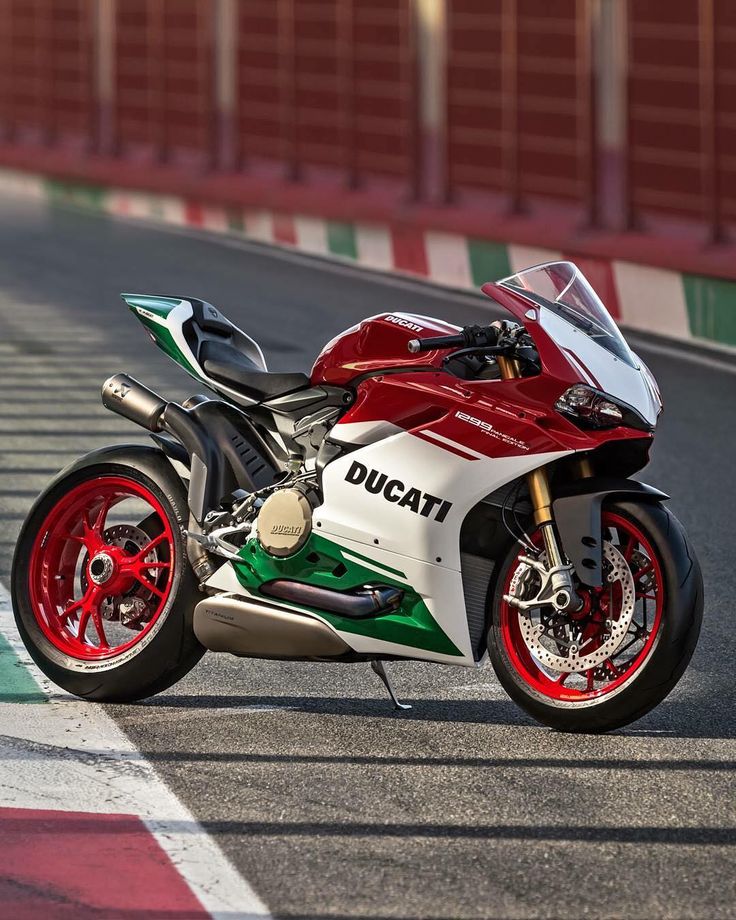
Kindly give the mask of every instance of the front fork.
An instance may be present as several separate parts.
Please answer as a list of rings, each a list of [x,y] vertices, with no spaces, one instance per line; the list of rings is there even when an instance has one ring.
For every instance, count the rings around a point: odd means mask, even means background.
[[[546,468],[542,467],[529,472],[526,478],[535,521],[542,534],[548,565],[544,566],[536,560],[524,556],[522,561],[539,571],[543,579],[543,589],[534,600],[535,604],[544,596],[557,610],[575,612],[582,607],[583,602],[575,590],[573,580],[573,567],[565,561],[555,531],[549,480]],[[497,361],[502,379],[514,379],[521,376],[518,360],[504,356],[498,356]],[[591,463],[586,457],[577,461],[580,479],[593,475]],[[508,595],[505,600],[522,609],[530,604]]]

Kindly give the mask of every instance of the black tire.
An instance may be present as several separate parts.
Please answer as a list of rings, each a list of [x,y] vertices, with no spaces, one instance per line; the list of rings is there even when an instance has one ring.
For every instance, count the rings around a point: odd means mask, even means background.
[[[187,557],[184,533],[188,520],[187,497],[181,480],[163,454],[155,448],[140,446],[107,448],[88,454],[61,472],[35,502],[21,530],[13,561],[11,581],[15,620],[22,639],[35,663],[55,684],[76,695],[90,700],[110,702],[130,702],[149,697],[170,687],[190,671],[203,655],[204,649],[193,634],[192,621],[194,606],[202,597]],[[43,633],[33,612],[28,590],[30,558],[35,539],[48,514],[70,489],[87,480],[107,475],[123,476],[143,486],[157,498],[169,521],[175,539],[175,549],[171,592],[149,638],[122,655],[95,662],[72,657],[55,647]]]
[[[512,664],[501,633],[499,614],[503,591],[510,569],[517,557],[518,547],[513,548],[499,570],[489,593],[491,601],[491,624],[488,635],[488,650],[496,674],[510,697],[523,709],[538,721],[560,731],[598,733],[609,731],[628,724],[643,716],[667,697],[684,672],[696,647],[702,621],[703,603],[703,581],[697,558],[681,524],[661,503],[651,501],[644,503],[624,502],[608,503],[606,508],[635,524],[648,539],[659,559],[663,576],[665,596],[662,620],[652,651],[645,663],[614,693],[583,702],[566,702],[552,699],[529,684]]]

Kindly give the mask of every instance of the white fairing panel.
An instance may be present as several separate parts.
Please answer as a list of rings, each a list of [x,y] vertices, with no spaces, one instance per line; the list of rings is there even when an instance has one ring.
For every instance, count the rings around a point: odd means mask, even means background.
[[[460,570],[460,528],[467,513],[485,496],[527,472],[552,462],[568,453],[564,451],[496,458],[468,454],[467,458],[406,432],[402,432],[361,448],[331,462],[323,473],[324,504],[315,512],[315,524],[319,532],[340,542],[349,539],[447,569]],[[384,487],[374,494],[366,487],[371,472],[375,484],[385,476]],[[368,473],[360,479],[363,467]]]
[[[565,357],[580,375],[580,382],[585,383],[618,399],[635,409],[653,426],[656,422],[661,406],[642,365],[633,367],[604,348],[584,332],[550,310],[536,306],[539,311],[539,323],[564,353]]]

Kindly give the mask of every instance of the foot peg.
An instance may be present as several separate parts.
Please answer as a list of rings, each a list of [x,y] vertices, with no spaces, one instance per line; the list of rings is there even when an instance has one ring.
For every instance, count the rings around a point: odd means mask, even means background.
[[[402,711],[411,710],[413,706],[401,702],[397,697],[391,683],[382,660],[374,659],[371,662],[371,668],[379,677],[385,686],[393,703],[396,710]]]

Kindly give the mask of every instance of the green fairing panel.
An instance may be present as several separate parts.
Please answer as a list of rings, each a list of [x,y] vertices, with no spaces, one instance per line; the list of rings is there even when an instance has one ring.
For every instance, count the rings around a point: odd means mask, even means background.
[[[181,299],[156,296],[144,295],[122,294],[124,301],[132,308],[139,307],[154,313],[163,318],[164,318],[177,306],[181,303]]]
[[[121,295],[136,317],[149,331],[160,349],[187,372],[199,380],[203,380],[201,375],[180,349],[167,326],[142,314],[138,308],[145,310],[165,321],[173,309],[183,302],[179,299],[154,296],[122,294]]]
[[[240,552],[243,561],[234,561],[233,565],[240,583],[249,591],[258,595],[260,586],[267,581],[281,578],[304,582],[316,586],[345,591],[371,584],[382,584],[399,588],[404,592],[403,602],[398,610],[361,619],[350,618],[313,608],[318,615],[340,632],[351,633],[441,654],[458,656],[462,654],[435,621],[421,597],[405,583],[391,575],[403,576],[402,572],[365,557],[365,561],[386,573],[381,575],[344,556],[338,545],[313,533],[305,546],[293,556],[277,559],[266,553],[256,539],[249,540]],[[359,556],[351,551],[349,556]]]

